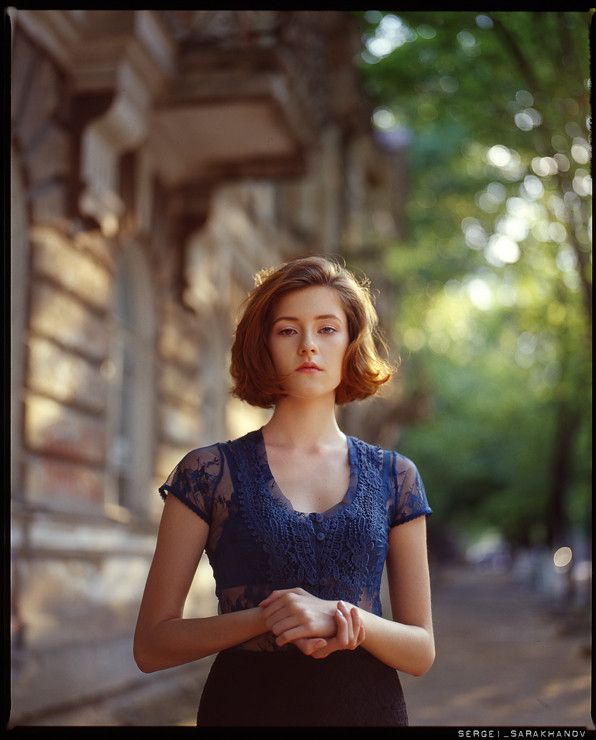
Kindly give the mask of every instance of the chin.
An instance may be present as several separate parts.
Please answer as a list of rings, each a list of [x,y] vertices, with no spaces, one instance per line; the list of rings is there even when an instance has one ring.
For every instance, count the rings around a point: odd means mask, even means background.
[[[335,389],[313,389],[315,388],[306,390],[302,389],[288,390],[285,397],[289,398],[293,398],[297,400],[308,400],[323,399],[329,397],[335,400]]]

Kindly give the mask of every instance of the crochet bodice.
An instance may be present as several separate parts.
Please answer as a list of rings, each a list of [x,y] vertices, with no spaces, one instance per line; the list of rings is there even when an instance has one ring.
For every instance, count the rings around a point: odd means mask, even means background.
[[[236,439],[195,449],[185,455],[159,489],[163,500],[170,492],[210,526],[206,550],[213,571],[220,614],[254,607],[274,590],[300,587],[323,599],[344,600],[376,614],[381,615],[380,588],[383,568],[387,554],[390,528],[431,512],[423,484],[415,464],[405,456],[347,435],[350,475],[348,488],[342,500],[324,512],[305,513],[295,510],[278,486],[270,470],[262,430],[258,429]],[[250,640],[232,649],[273,650],[296,649],[292,644],[278,648],[272,632]]]

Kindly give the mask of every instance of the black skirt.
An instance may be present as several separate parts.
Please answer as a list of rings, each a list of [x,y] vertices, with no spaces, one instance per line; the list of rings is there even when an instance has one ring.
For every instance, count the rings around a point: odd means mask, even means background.
[[[338,651],[323,659],[315,659],[305,655],[297,649],[268,652],[237,650],[221,652],[216,656],[203,690],[197,716],[197,726],[275,726],[280,727],[305,726],[408,726],[408,720],[402,689],[397,672],[360,647],[353,650]]]

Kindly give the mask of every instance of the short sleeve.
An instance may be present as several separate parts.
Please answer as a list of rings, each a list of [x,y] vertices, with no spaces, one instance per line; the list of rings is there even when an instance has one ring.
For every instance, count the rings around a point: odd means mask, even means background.
[[[420,516],[428,516],[432,514],[432,510],[429,505],[423,482],[416,466],[411,460],[396,452],[392,452],[392,470],[391,478],[393,486],[394,504],[390,521],[391,527],[407,522]]]
[[[176,466],[158,490],[164,502],[168,494],[173,495],[204,520],[207,524],[211,524],[214,498],[222,475],[222,458],[219,446],[215,445],[195,449],[185,455]]]

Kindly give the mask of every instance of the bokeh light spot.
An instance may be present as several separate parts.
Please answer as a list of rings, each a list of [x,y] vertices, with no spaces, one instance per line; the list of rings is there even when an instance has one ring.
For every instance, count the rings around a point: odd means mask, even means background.
[[[572,558],[572,552],[571,548],[565,546],[557,549],[554,554],[553,561],[556,567],[565,567],[571,562]]]
[[[506,167],[509,163],[511,159],[511,153],[509,149],[502,145],[495,145],[488,150],[487,155],[487,159],[489,163],[497,167]]]

